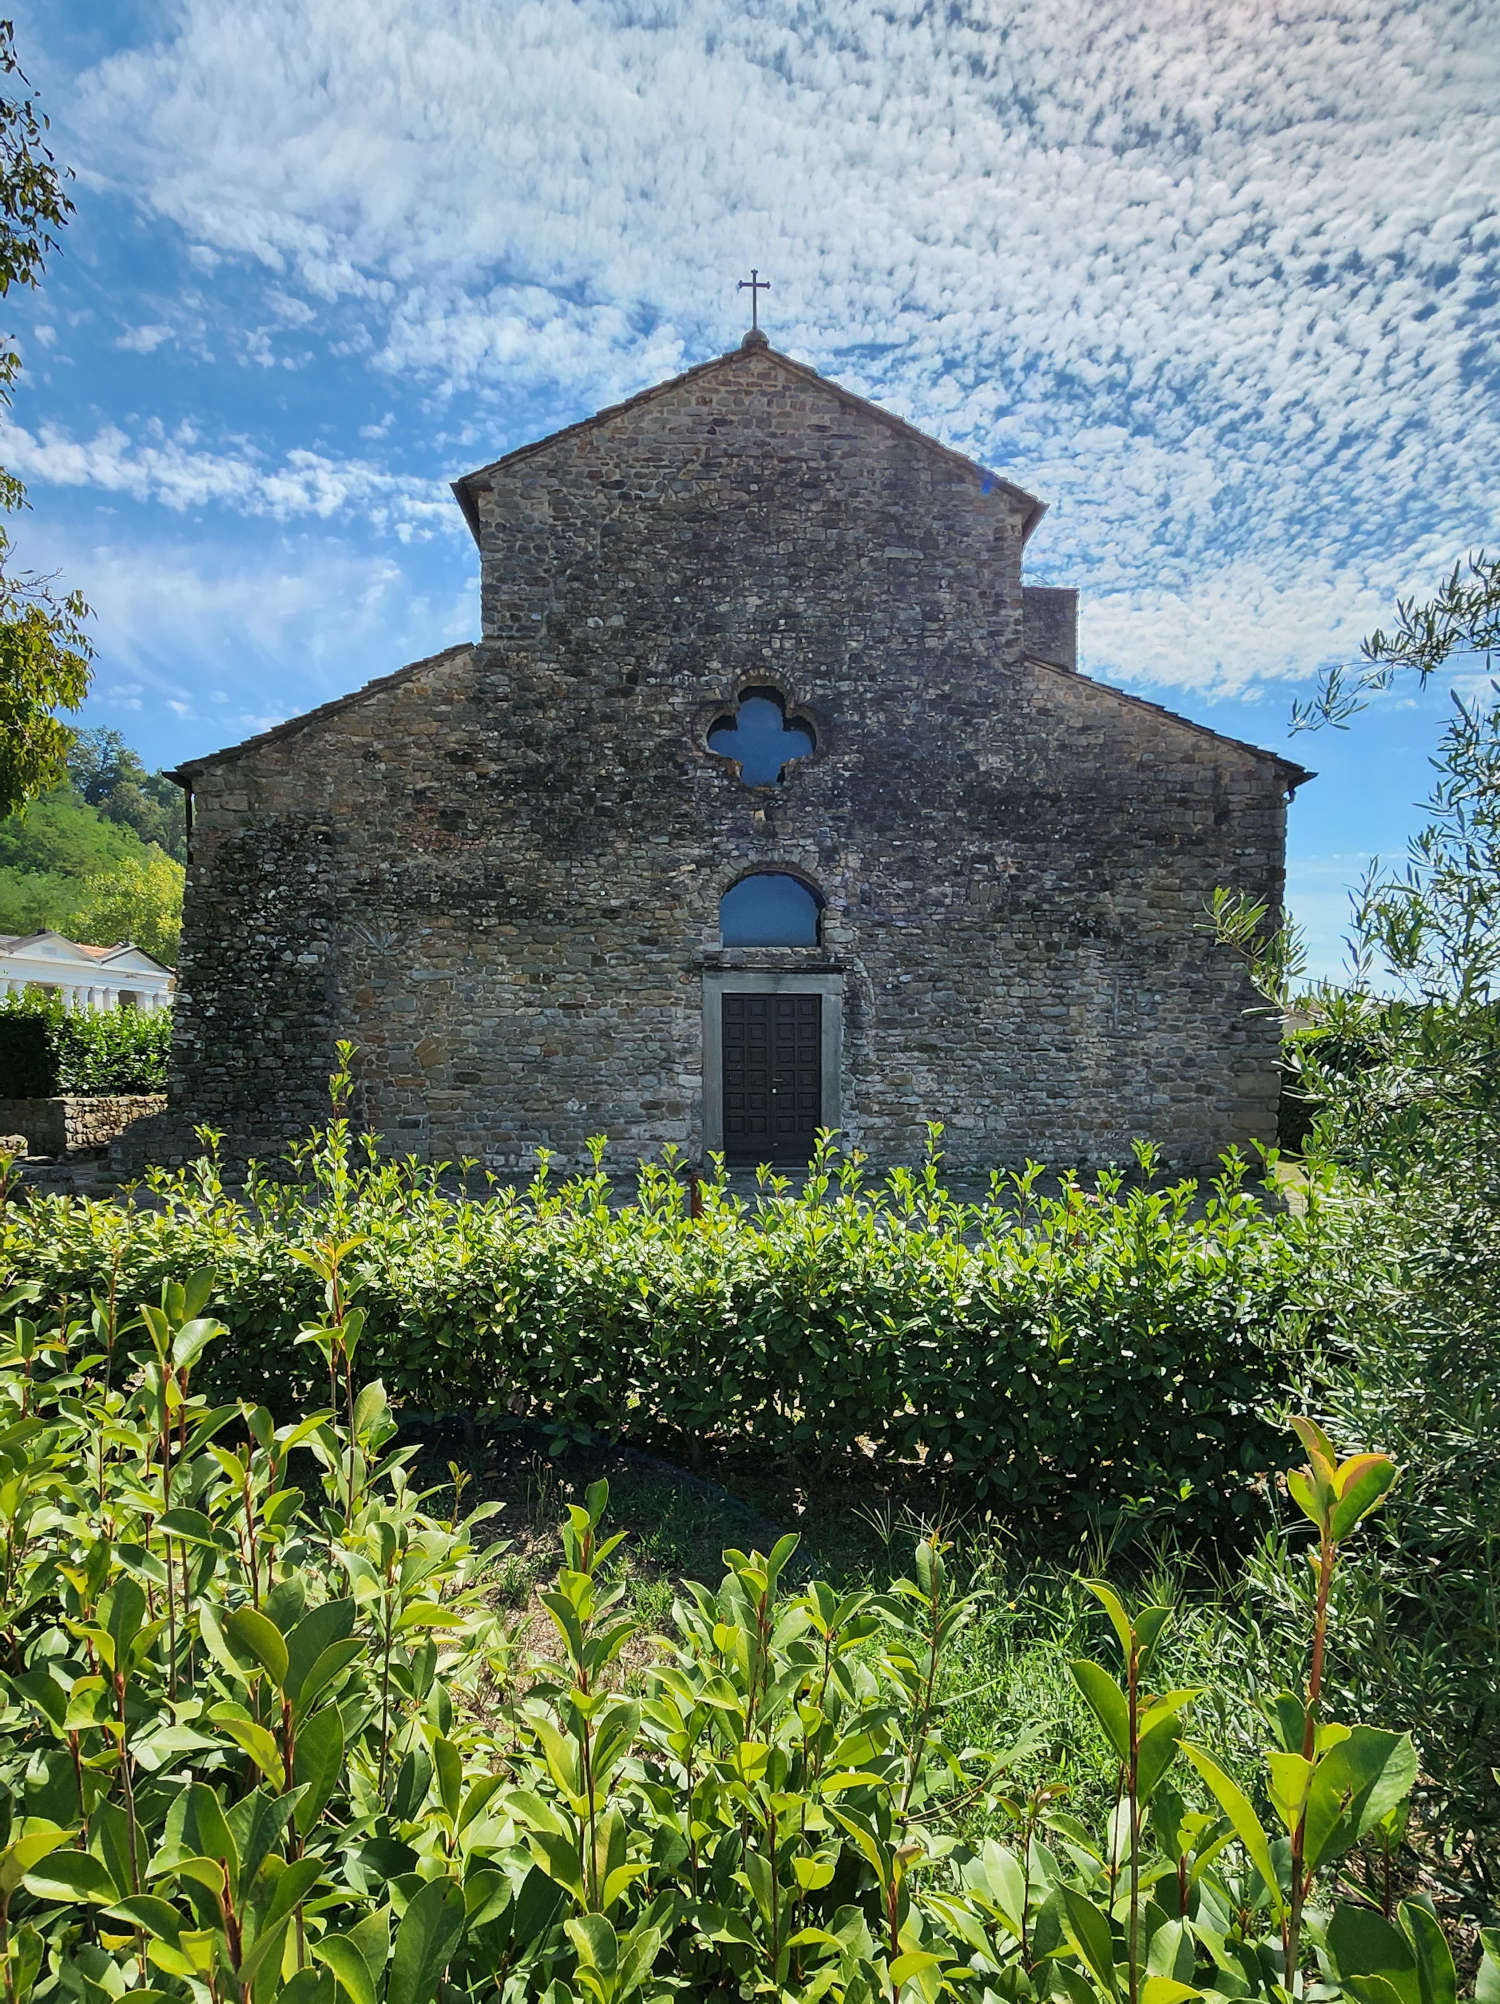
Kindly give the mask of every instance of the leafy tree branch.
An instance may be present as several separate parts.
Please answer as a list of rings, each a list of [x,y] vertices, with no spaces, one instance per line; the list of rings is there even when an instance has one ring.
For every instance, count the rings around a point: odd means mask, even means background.
[[[1361,664],[1353,667],[1337,666],[1324,672],[1314,698],[1293,703],[1292,731],[1309,730],[1329,725],[1343,729],[1374,695],[1389,689],[1400,674],[1414,674],[1422,688],[1456,654],[1490,654],[1500,643],[1500,557],[1490,558],[1479,550],[1456,564],[1431,601],[1397,600],[1395,624],[1389,633],[1380,628],[1361,642]]]
[[[78,710],[87,692],[92,651],[83,627],[90,610],[79,592],[55,594],[51,578],[11,568],[12,539],[0,528],[0,817],[62,780],[73,733],[55,712]],[[48,118],[37,109],[15,51],[13,22],[0,19],[0,75],[10,87],[0,91],[0,297],[17,287],[36,288],[73,205],[64,188],[65,177],[46,142]],[[9,404],[22,363],[18,351],[0,349],[0,404]],[[14,476],[0,469],[0,510],[13,512],[26,505],[24,487]]]

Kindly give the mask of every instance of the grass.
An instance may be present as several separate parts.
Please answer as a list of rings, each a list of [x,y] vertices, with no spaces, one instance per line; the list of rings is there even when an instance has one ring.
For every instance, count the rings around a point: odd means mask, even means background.
[[[1118,1770],[1069,1672],[1069,1660],[1084,1655],[1117,1669],[1106,1621],[1082,1579],[1102,1575],[1134,1602],[1165,1602],[1175,1609],[1153,1675],[1158,1688],[1197,1688],[1191,1732],[1255,1797],[1264,1794],[1264,1694],[1302,1685],[1311,1599],[1298,1544],[1276,1530],[1269,1507],[1260,1540],[1235,1549],[1191,1551],[1150,1521],[1119,1519],[1111,1529],[1072,1537],[1041,1521],[1014,1523],[974,1510],[942,1524],[956,1583],[978,1597],[974,1618],[951,1653],[942,1697],[950,1739],[998,1757],[1012,1750],[1016,1794],[1062,1776],[1074,1811],[1094,1824],[1115,1800]],[[536,1597],[560,1561],[556,1528],[567,1506],[602,1474],[611,1484],[608,1525],[627,1534],[617,1562],[629,1609],[644,1628],[623,1662],[629,1681],[639,1682],[684,1581],[719,1586],[725,1547],[767,1550],[787,1530],[802,1541],[786,1576],[792,1586],[819,1576],[838,1588],[882,1591],[912,1567],[913,1546],[942,1512],[934,1493],[833,1482],[818,1490],[793,1486],[776,1470],[748,1477],[742,1463],[714,1478],[599,1442],[573,1441],[554,1456],[540,1431],[520,1427],[488,1437],[424,1438],[417,1473],[423,1484],[446,1484],[451,1450],[469,1479],[463,1504],[496,1498],[506,1506],[493,1531],[510,1542],[494,1586],[496,1602],[516,1614],[516,1635],[534,1654],[551,1651],[551,1623]],[[1340,1577],[1329,1662],[1336,1717],[1415,1730],[1429,1803],[1453,1802],[1453,1772],[1475,1768],[1475,1749],[1434,1723],[1402,1642],[1400,1662],[1369,1611],[1380,1600],[1374,1556],[1355,1547]],[[1479,1923],[1500,1923],[1483,1854],[1500,1832],[1500,1795],[1492,1817],[1475,1816],[1455,1834],[1434,1813],[1404,1854],[1404,1887],[1429,1893],[1461,1944]]]
[[[998,1757],[1018,1748],[1013,1774],[1022,1789],[1063,1771],[1081,1814],[1093,1815],[1115,1798],[1116,1766],[1068,1671],[1069,1658],[1088,1655],[1109,1663],[1114,1649],[1102,1613],[1080,1580],[1102,1573],[1136,1599],[1168,1602],[1178,1610],[1161,1657],[1161,1685],[1203,1687],[1196,1734],[1249,1785],[1263,1740],[1251,1710],[1250,1690],[1299,1680],[1301,1662],[1244,1619],[1242,1578],[1122,1525],[1111,1540],[1093,1534],[1068,1542],[1038,1524],[1017,1528],[977,1512],[942,1524],[957,1582],[978,1604],[949,1661],[944,1702],[953,1738]],[[664,1628],[683,1581],[718,1586],[726,1547],[767,1550],[787,1530],[801,1539],[787,1576],[792,1584],[823,1577],[843,1592],[858,1587],[881,1593],[911,1568],[913,1548],[933,1522],[911,1495],[836,1484],[820,1492],[786,1488],[774,1475],[751,1482],[737,1469],[732,1487],[620,1448],[574,1443],[554,1457],[535,1431],[519,1428],[465,1445],[465,1506],[495,1498],[506,1506],[492,1530],[510,1542],[495,1582],[496,1604],[518,1615],[518,1633],[532,1649],[549,1647],[549,1620],[536,1597],[558,1564],[557,1526],[568,1505],[602,1474],[611,1484],[608,1526],[627,1533],[617,1562],[629,1609],[649,1633]],[[418,1479],[441,1487],[447,1478],[446,1442],[431,1433],[423,1441]],[[648,1642],[631,1650],[637,1677],[652,1654]]]

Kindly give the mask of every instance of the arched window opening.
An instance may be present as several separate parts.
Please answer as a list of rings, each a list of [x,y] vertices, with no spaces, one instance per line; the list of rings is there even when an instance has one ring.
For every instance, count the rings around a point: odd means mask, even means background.
[[[721,943],[725,946],[798,946],[818,944],[821,901],[813,891],[799,879],[785,872],[758,872],[741,879],[724,894],[720,906]]]
[[[748,786],[780,785],[788,762],[809,756],[815,748],[812,728],[802,719],[788,721],[784,698],[772,687],[753,687],[742,690],[734,711],[716,720],[707,735],[708,749],[739,762],[741,779]]]

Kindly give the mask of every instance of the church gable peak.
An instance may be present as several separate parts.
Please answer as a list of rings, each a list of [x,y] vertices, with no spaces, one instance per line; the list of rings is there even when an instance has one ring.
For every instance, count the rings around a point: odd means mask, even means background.
[[[792,375],[801,385],[814,387],[835,402],[948,462],[986,493],[999,492],[1012,501],[1020,512],[1023,541],[1029,537],[1046,510],[1046,504],[1016,485],[888,411],[771,346],[763,330],[751,329],[736,347],[569,426],[521,446],[453,482],[452,489],[477,544],[482,539],[478,496],[499,476],[530,459],[540,457],[653,402],[666,400],[720,377],[730,377],[748,368],[777,370]]]

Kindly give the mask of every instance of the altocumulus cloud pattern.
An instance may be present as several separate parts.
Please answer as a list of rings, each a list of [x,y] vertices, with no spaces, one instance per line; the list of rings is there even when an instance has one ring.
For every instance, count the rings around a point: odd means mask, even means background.
[[[110,516],[98,533],[96,599],[119,610],[123,662],[150,660],[152,612],[132,586],[143,541],[187,580],[176,619],[211,635],[276,579],[296,612],[301,659],[324,660],[335,686],[367,640],[459,630],[469,554],[444,484],[453,473],[730,345],[742,324],[732,282],[756,261],[774,281],[761,312],[776,343],[1052,499],[1034,553],[1039,575],[1086,589],[1086,662],[1095,673],[1218,697],[1311,672],[1489,529],[1500,426],[1484,327],[1496,301],[1500,62],[1493,7],[1376,0],[1062,0],[1060,5],[875,5],[869,0],[494,5],[488,0],[184,0],[107,24],[79,0],[23,14],[18,29],[54,110],[59,150],[80,168],[80,246],[102,240],[107,215],[130,256],[82,255],[54,281],[31,350],[51,383],[3,428],[0,461]],[[60,364],[82,323],[111,363],[87,384]],[[338,576],[350,596],[321,619],[297,573]],[[269,661],[286,641],[266,614],[255,629]],[[276,692],[287,709],[327,691],[292,682]]]

